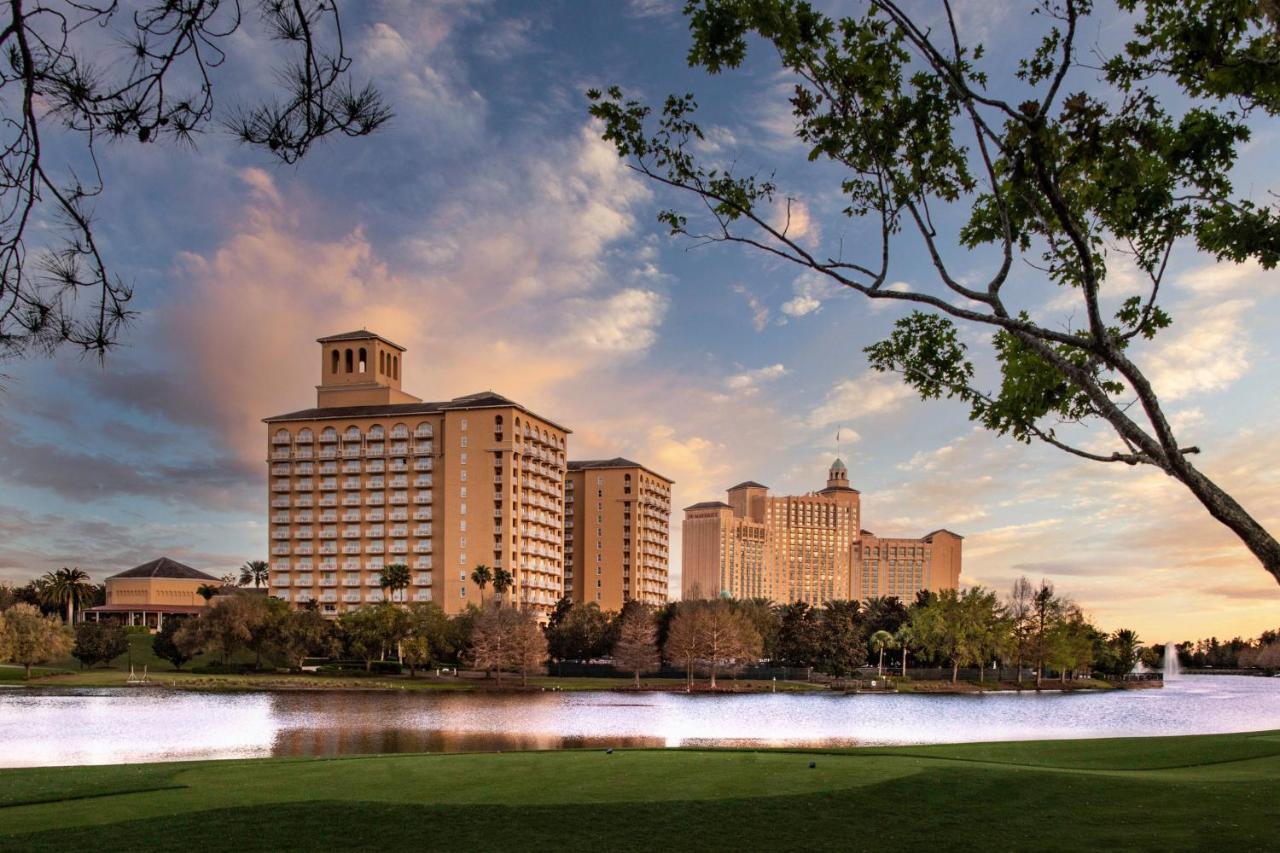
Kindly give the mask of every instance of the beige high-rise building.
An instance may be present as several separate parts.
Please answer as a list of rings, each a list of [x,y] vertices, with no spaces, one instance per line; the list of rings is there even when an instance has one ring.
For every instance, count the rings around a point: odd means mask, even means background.
[[[668,601],[670,491],[673,481],[625,458],[605,460],[569,461],[566,485],[565,592],[574,602],[595,602],[604,610],[619,611],[629,599],[660,606]]]
[[[401,390],[404,348],[372,332],[360,331],[319,338],[321,366],[316,407],[266,418],[272,593],[299,606],[316,600],[326,616],[384,600],[379,576],[384,565],[403,562],[410,567],[412,584],[404,594],[405,601],[435,601],[451,614],[480,601],[480,590],[468,577],[478,564],[511,570],[516,582],[506,599],[545,616],[563,594],[564,486],[567,429],[494,392],[482,392],[442,402],[426,402]]]
[[[830,600],[866,598],[892,594],[908,600],[920,589],[941,590],[958,586],[961,557],[960,537],[942,529],[920,539],[880,539],[861,528],[861,494],[849,486],[845,464],[837,458],[830,470],[825,489],[800,496],[770,496],[767,487],[750,480],[728,489],[728,502],[710,501],[686,507],[683,528],[682,591],[686,599],[724,594],[737,598],[764,597],[780,603],[800,601],[817,606]]]

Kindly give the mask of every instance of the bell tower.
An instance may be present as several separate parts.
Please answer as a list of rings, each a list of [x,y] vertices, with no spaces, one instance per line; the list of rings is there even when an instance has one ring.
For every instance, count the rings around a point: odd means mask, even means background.
[[[401,391],[402,360],[405,348],[367,329],[319,338],[317,342],[321,345],[321,381],[317,388],[317,405],[322,408],[421,402],[420,399]]]
[[[827,485],[827,489],[850,489],[849,485],[846,466],[838,457],[834,462],[829,470]]]

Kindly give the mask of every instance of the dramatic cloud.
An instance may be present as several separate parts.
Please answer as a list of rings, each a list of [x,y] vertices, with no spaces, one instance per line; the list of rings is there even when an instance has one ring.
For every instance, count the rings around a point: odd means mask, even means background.
[[[753,370],[743,371],[729,376],[725,381],[725,386],[729,391],[742,395],[753,395],[759,392],[761,385],[784,376],[789,372],[783,364],[779,363]]]
[[[594,300],[574,300],[567,304],[568,320],[563,331],[564,339],[569,346],[602,353],[632,353],[648,349],[657,340],[657,330],[667,309],[667,299],[656,292],[638,289],[626,289],[606,298]]]

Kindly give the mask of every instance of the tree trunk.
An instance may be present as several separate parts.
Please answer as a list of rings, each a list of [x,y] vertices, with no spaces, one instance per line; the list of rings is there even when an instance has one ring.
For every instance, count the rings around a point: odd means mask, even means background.
[[[634,685],[636,689],[640,689],[640,672],[637,668],[634,675]]]
[[[28,662],[24,664],[25,668],[25,680],[30,680],[31,676],[32,664]]]
[[[980,683],[985,683],[985,663],[979,666],[980,674]]]
[[[710,688],[714,691],[717,685],[716,680],[717,668],[715,662],[713,661],[710,668]]]
[[[882,645],[879,650],[878,671],[878,675],[883,678],[883,665],[884,649]]]
[[[74,599],[69,596],[67,602],[67,624],[70,625],[74,624]]]
[[[958,660],[953,659],[953,671],[951,680],[952,684],[956,684],[958,680]]]
[[[901,669],[901,675],[904,679],[906,677],[907,667],[907,654],[908,654],[906,646],[904,645],[902,654]]]
[[[1280,543],[1231,496],[1193,466],[1183,454],[1172,461],[1172,475],[1185,484],[1212,516],[1233,531],[1260,561],[1263,567],[1280,583]]]

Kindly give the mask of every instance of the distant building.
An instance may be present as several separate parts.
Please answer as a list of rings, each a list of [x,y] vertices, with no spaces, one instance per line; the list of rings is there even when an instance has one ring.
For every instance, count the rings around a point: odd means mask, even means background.
[[[577,602],[595,602],[604,610],[619,611],[629,599],[660,606],[668,601],[670,491],[673,481],[629,459],[616,459],[569,461],[565,487],[565,594]]]
[[[710,501],[686,507],[683,528],[682,591],[685,598],[725,594],[739,598],[764,597],[780,603],[802,601],[816,606],[833,599],[862,599],[889,594],[908,600],[920,589],[940,590],[958,587],[961,558],[961,536],[941,529],[919,539],[881,539],[861,528],[861,493],[849,486],[846,466],[837,458],[830,470],[825,489],[800,496],[771,496],[766,486],[749,480],[728,489],[728,502]]]
[[[516,584],[506,598],[539,614],[548,615],[563,592],[564,495],[567,429],[494,392],[482,392],[442,402],[426,402],[400,389],[405,348],[371,332],[359,331],[319,338],[321,376],[316,407],[266,418],[272,593],[299,606],[317,600],[322,613],[332,616],[383,599],[379,576],[384,565],[403,562],[411,568],[410,602],[436,601],[449,613],[458,613],[482,594],[469,575],[480,564],[512,571]]]
[[[206,586],[221,589],[222,583],[218,578],[163,556],[149,562],[109,577],[105,580],[106,604],[87,609],[85,617],[97,621],[114,621],[129,625],[142,625],[154,630],[162,629],[165,616],[185,616],[199,614],[209,604],[197,590]]]

